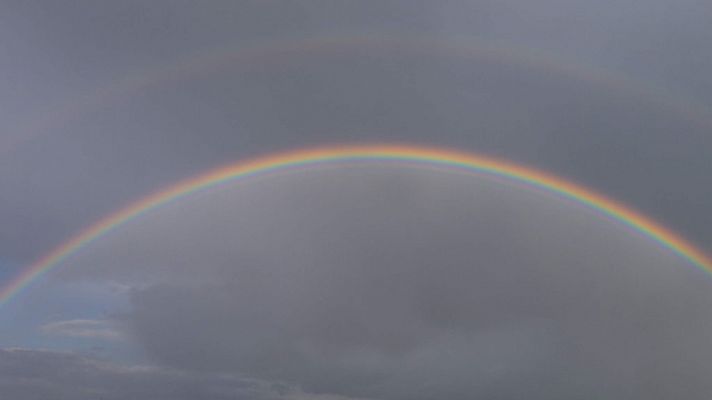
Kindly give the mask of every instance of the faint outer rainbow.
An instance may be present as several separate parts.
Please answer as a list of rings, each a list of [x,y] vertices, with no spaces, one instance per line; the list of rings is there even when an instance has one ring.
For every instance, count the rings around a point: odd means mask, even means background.
[[[449,35],[445,38],[411,35],[395,35],[391,32],[372,32],[367,34],[341,33],[334,35],[257,41],[251,44],[244,43],[197,53],[161,66],[140,71],[110,82],[89,92],[68,98],[64,98],[47,112],[34,116],[25,124],[0,136],[0,154],[14,149],[15,145],[32,139],[42,133],[53,132],[58,126],[62,126],[93,111],[151,88],[159,88],[187,80],[207,77],[230,68],[244,68],[265,67],[270,64],[288,64],[292,58],[330,54],[340,51],[380,50],[391,54],[395,50],[434,57],[457,57],[538,70],[606,89],[612,93],[625,94],[639,102],[649,104],[678,115],[688,121],[706,128],[712,127],[712,116],[706,106],[671,95],[675,92],[668,88],[654,87],[623,74],[590,65],[578,64],[556,56],[522,47],[517,47],[505,41],[493,41],[471,36]]]
[[[712,271],[712,259],[676,233],[636,211],[592,190],[539,170],[490,157],[455,150],[399,145],[360,145],[356,146],[327,147],[285,152],[235,163],[186,180],[142,199],[102,219],[63,243],[28,267],[0,289],[0,307],[32,282],[84,247],[116,228],[170,201],[177,200],[197,191],[242,178],[298,167],[313,167],[326,163],[357,161],[380,161],[409,162],[476,173],[482,173],[505,178],[549,191],[587,206],[640,232],[705,271]]]

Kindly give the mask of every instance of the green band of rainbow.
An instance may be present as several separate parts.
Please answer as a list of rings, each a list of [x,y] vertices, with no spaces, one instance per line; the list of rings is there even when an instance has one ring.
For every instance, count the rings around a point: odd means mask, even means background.
[[[227,182],[260,174],[297,167],[308,167],[326,163],[356,161],[407,161],[502,177],[534,187],[541,188],[590,207],[611,218],[619,221],[659,243],[704,271],[712,272],[712,259],[679,235],[633,209],[584,187],[536,169],[489,157],[453,150],[396,145],[368,145],[360,146],[328,147],[286,152],[241,162],[223,167],[184,181],[140,200],[104,218],[77,234],[25,269],[16,277],[0,289],[0,306],[4,305],[7,301],[42,275],[60,264],[71,255],[116,228],[170,201],[179,199],[194,192]]]

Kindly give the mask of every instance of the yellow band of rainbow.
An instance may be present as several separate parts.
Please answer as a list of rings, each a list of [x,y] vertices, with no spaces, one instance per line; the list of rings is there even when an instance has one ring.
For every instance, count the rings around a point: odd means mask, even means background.
[[[298,167],[315,167],[324,163],[359,161],[398,161],[413,162],[463,171],[498,176],[546,190],[585,205],[608,217],[621,222],[664,246],[704,271],[712,272],[712,259],[678,234],[636,211],[592,190],[542,171],[495,158],[456,150],[400,145],[356,145],[318,148],[285,152],[235,163],[186,180],[135,202],[124,208],[103,218],[66,241],[25,269],[0,289],[0,307],[35,280],[61,263],[74,253],[116,228],[168,202],[179,199],[197,191],[228,182],[256,175]]]

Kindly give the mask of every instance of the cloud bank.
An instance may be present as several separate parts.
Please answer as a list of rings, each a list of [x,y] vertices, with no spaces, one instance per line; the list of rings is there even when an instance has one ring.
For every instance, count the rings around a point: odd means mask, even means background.
[[[233,400],[239,399],[262,400],[340,400],[337,396],[312,397],[295,388],[284,385],[268,383],[227,374],[197,374],[166,368],[143,366],[125,366],[72,353],[30,349],[0,349],[0,390],[5,398],[19,400],[48,399],[65,400],[114,399],[159,400],[194,400],[198,399]]]
[[[57,279],[107,281],[129,286],[130,310],[125,318],[139,346],[160,366],[200,374],[236,374],[268,382],[284,382],[312,394],[395,399],[463,399],[481,396],[562,399],[579,396],[637,398],[684,393],[690,398],[701,398],[712,389],[705,379],[712,353],[706,345],[712,326],[705,314],[712,304],[709,282],[703,274],[655,244],[588,209],[544,193],[489,178],[413,168],[372,165],[349,169],[340,167],[281,175],[207,191],[148,215],[97,243],[57,274]]]

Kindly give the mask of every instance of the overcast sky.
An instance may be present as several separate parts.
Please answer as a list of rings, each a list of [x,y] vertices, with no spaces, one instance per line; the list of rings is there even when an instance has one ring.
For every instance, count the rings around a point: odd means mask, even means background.
[[[0,392],[14,399],[397,399],[542,398],[708,399],[711,393],[712,279],[656,243],[583,206],[499,179],[395,164],[307,170],[231,183],[155,210],[92,244],[0,309]],[[0,286],[33,261],[101,217],[156,190],[215,167],[254,156],[308,146],[392,142],[453,148],[494,156],[543,169],[622,201],[712,252],[712,60],[712,6],[703,1],[472,0],[468,1],[223,1],[0,1]]]

